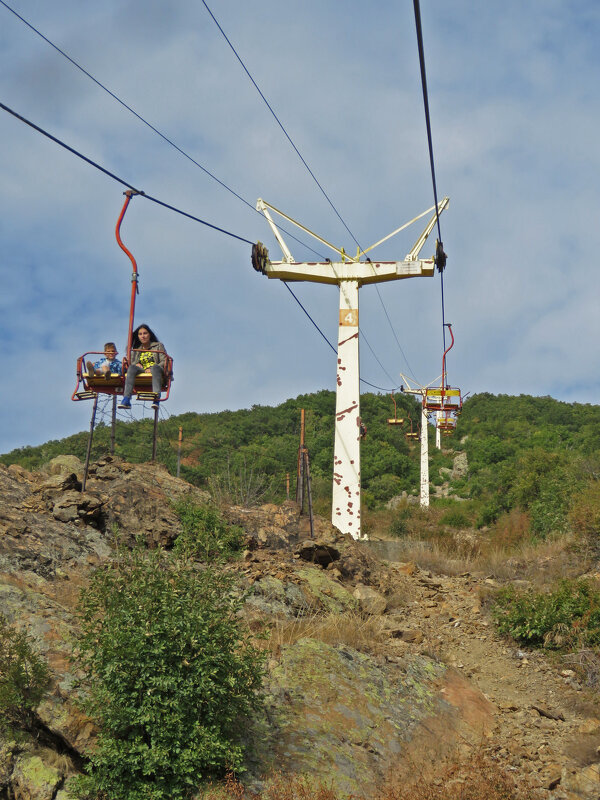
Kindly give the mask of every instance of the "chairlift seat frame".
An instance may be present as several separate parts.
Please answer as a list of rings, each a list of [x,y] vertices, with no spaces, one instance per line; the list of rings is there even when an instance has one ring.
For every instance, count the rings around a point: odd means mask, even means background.
[[[459,412],[462,408],[462,400],[460,388],[446,387],[429,387],[424,390],[423,397],[423,408],[429,411],[444,411]]]
[[[105,355],[103,351],[88,351],[77,359],[77,383],[72,395],[72,400],[77,401],[81,400],[92,399],[99,394],[114,396],[123,395],[127,367],[125,363],[123,376],[112,372],[110,378],[97,374],[90,376],[85,365],[89,356]],[[134,385],[133,393],[137,395],[139,400],[153,399],[152,386],[152,374],[144,372],[137,376]],[[161,390],[165,394],[161,399],[162,403],[169,398],[171,382],[173,378],[173,360],[165,351],[159,351],[164,353],[166,360],[164,371],[164,378]]]

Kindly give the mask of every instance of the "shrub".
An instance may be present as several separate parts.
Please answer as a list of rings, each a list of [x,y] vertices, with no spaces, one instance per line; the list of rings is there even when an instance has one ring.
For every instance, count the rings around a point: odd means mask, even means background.
[[[20,725],[26,724],[31,713],[44,697],[49,680],[49,670],[46,663],[33,649],[29,639],[24,632],[19,632],[9,625],[5,617],[0,613],[0,732],[8,721]]]
[[[467,516],[459,509],[452,509],[443,514],[440,520],[441,524],[460,529],[468,528],[471,524]]]
[[[245,508],[256,506],[263,502],[274,493],[277,482],[276,477],[267,473],[263,468],[255,472],[254,467],[247,468],[245,457],[237,470],[230,464],[228,459],[225,471],[208,477],[208,485],[212,496],[218,505],[239,505]],[[277,462],[270,465],[272,470],[277,468]]]
[[[491,525],[496,522],[496,521],[503,511],[502,504],[498,502],[497,498],[493,498],[489,503],[483,505],[477,518],[476,523],[476,527],[479,528],[485,527]]]
[[[582,490],[573,497],[569,514],[569,520],[571,527],[575,533],[596,548],[600,545],[600,480],[592,480]]]
[[[519,593],[512,587],[501,590],[497,597],[493,611],[500,631],[509,635],[518,641],[534,646],[550,649],[570,649],[600,645],[600,591],[591,587],[590,583],[584,580],[574,581],[562,580],[556,590],[550,593],[536,593],[531,590],[525,593]]]
[[[233,578],[212,568],[200,570],[189,561],[167,559],[161,550],[146,552],[138,550],[123,554],[94,573],[89,586],[82,593],[79,608],[81,632],[75,657],[89,687],[83,706],[99,727],[97,746],[90,755],[89,775],[79,780],[79,794],[122,800],[178,800],[190,797],[203,777],[241,768],[243,751],[240,744],[241,720],[258,705],[264,658],[250,642],[238,614],[243,600],[234,589]]]
[[[373,497],[375,501],[384,502],[396,495],[402,490],[403,482],[397,475],[385,474],[371,479],[368,484],[368,490]]]
[[[409,534],[409,526],[408,522],[411,515],[411,509],[407,504],[395,510],[389,526],[389,533],[393,536],[400,538]]]
[[[208,563],[228,560],[239,553],[244,543],[244,534],[241,527],[228,524],[217,510],[208,506],[198,506],[186,500],[175,503],[174,508],[180,519],[182,526],[182,532],[177,539],[174,546],[174,552],[178,555],[201,560]]]

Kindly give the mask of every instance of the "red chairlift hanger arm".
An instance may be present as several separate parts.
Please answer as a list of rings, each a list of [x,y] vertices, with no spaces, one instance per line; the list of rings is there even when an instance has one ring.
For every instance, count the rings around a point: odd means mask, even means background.
[[[132,285],[131,289],[130,310],[126,355],[127,364],[131,364],[132,335],[134,320],[136,295],[139,291],[138,286],[138,270],[136,261],[134,257],[121,240],[120,231],[121,224],[130,201],[133,195],[142,193],[134,190],[127,190],[124,194],[126,198],[117,223],[115,232],[118,245],[126,254],[131,262],[133,270],[131,281]]]
[[[394,419],[388,418],[387,422],[391,425],[402,425],[404,422],[404,418],[398,419],[397,414],[397,406],[396,401],[394,396],[394,392],[391,392],[390,395],[392,399],[394,406]]]
[[[445,323],[446,327],[448,327],[452,340],[450,346],[444,351],[442,361],[442,374],[441,378],[442,394],[442,402],[443,404],[444,390],[448,387],[446,377],[446,357],[447,353],[451,350],[454,345],[454,336],[452,332],[452,328],[450,323]]]

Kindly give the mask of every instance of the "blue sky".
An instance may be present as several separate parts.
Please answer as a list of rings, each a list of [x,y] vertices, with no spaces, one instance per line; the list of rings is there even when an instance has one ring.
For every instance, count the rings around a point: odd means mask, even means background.
[[[445,320],[452,323],[457,343],[448,357],[448,380],[466,392],[548,395],[570,402],[598,403],[599,271],[596,265],[600,110],[598,103],[600,8],[595,2],[556,0],[478,4],[427,0],[421,4],[438,193],[450,196],[450,207],[440,218],[448,265],[444,280]],[[297,147],[361,246],[366,247],[433,204],[412,2],[244,2],[223,0],[209,5]],[[88,428],[90,403],[72,403],[76,356],[112,338],[125,350],[131,270],[113,235],[124,188],[5,113],[0,111],[0,232],[3,286],[0,319],[5,375],[0,422],[0,452],[57,438]],[[253,206],[260,196],[328,239],[354,252],[353,242],[269,112],[202,3],[108,0],[101,4],[12,0],[9,5],[159,130]],[[335,356],[283,286],[252,271],[248,246],[138,197],[131,202],[121,233],[141,269],[136,321],[152,325],[176,361],[169,413],[214,411],[281,402],[300,393],[335,387]],[[262,217],[174,150],[0,4],[0,101],[147,193],[251,241],[264,240],[275,260],[281,254]],[[441,285],[438,277],[383,284],[361,290],[361,375],[384,390],[400,384],[400,371],[426,384],[442,371]],[[336,342],[338,297],[335,287],[295,284],[294,291],[331,342]],[[418,224],[374,252],[378,259],[403,259],[419,233]],[[313,259],[309,250],[290,241],[296,260]],[[422,254],[433,253],[433,237]]]

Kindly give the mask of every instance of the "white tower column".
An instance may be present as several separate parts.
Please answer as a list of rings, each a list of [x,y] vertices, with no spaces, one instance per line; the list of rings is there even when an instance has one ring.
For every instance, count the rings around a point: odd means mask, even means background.
[[[429,473],[428,450],[428,418],[426,409],[423,406],[421,421],[421,453],[420,492],[420,507],[429,507]]]
[[[360,506],[361,502],[360,467],[360,433],[359,334],[358,306],[359,302],[359,285],[357,280],[340,280],[336,392],[336,411],[334,453],[332,506],[332,522],[339,530],[351,533],[354,538],[361,538]]]

